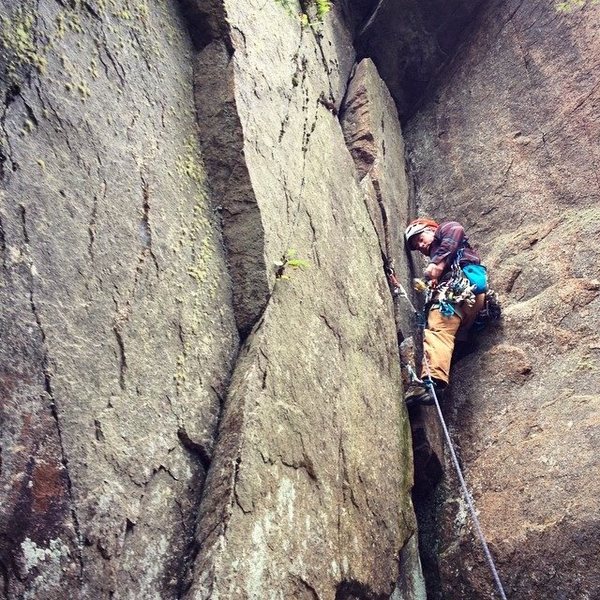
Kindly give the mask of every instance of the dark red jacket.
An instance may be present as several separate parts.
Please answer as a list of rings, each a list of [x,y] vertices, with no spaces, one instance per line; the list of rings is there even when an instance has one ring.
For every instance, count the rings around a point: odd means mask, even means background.
[[[449,221],[441,224],[437,229],[429,249],[430,262],[437,264],[444,260],[446,264],[446,270],[450,268],[456,257],[458,252],[462,249],[462,256],[460,260],[461,267],[467,264],[480,264],[481,260],[479,255],[476,249],[472,248],[469,243],[463,227],[460,223],[453,221]]]

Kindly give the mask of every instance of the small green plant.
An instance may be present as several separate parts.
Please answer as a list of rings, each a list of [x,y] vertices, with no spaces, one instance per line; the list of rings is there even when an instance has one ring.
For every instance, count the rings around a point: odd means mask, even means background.
[[[282,6],[292,15],[297,16],[303,28],[322,22],[326,14],[330,12],[332,8],[332,0],[300,0],[300,12],[297,11],[295,0],[275,0],[278,4]]]
[[[565,0],[554,4],[557,12],[569,13],[577,8],[580,8],[586,5],[587,0]],[[600,0],[591,0],[591,4],[597,4]]]
[[[332,4],[331,0],[314,0],[315,2],[318,20],[322,20],[327,13],[331,10]]]
[[[288,249],[283,255],[280,260],[274,263],[277,268],[275,275],[277,279],[290,279],[289,275],[285,275],[287,268],[296,270],[299,269],[303,270],[310,267],[310,262],[304,259],[296,258],[296,249]]]

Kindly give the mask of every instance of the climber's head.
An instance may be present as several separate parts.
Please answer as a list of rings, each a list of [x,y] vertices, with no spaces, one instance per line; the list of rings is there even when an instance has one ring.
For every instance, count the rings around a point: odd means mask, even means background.
[[[420,218],[410,222],[405,231],[405,237],[407,244],[411,250],[415,251],[417,250],[428,257],[429,254],[429,249],[434,237],[436,231],[438,227],[438,223],[430,219],[424,218]]]

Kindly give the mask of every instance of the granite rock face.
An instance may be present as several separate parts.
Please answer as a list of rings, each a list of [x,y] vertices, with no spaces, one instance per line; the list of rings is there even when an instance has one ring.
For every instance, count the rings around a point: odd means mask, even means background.
[[[412,211],[461,220],[480,247],[505,306],[504,326],[481,338],[479,350],[456,364],[446,410],[492,551],[511,599],[599,597],[597,575],[598,499],[596,439],[600,428],[597,314],[600,291],[596,252],[599,240],[598,5],[592,1],[562,13],[548,0],[438,3],[339,2],[321,23],[311,2],[179,0],[0,1],[0,252],[3,279],[0,288],[0,593],[7,598],[111,598],[421,600],[425,597],[410,491],[413,485],[411,433],[403,404],[398,342],[413,332],[410,310],[391,295],[383,266],[390,259],[403,286],[410,278],[401,232]],[[488,598],[492,584],[447,465],[448,477],[437,495],[438,559],[425,552],[430,598]],[[438,469],[418,481],[428,489],[440,475],[441,442],[424,407],[412,435],[426,435],[417,463]],[[436,92],[406,126],[409,178],[396,104],[406,118],[426,87]],[[460,39],[465,42],[434,88],[428,80]],[[355,62],[355,36],[373,59]]]
[[[402,393],[394,307],[384,272],[381,251],[386,232],[374,222],[338,118],[353,60],[349,38],[336,13],[313,28],[303,28],[298,16],[276,3],[225,2],[230,39],[214,39],[199,52],[196,88],[204,140],[234,134],[238,146],[223,153],[219,146],[205,149],[223,191],[223,227],[232,269],[240,272],[249,264],[268,290],[263,307],[245,341],[233,375],[199,514],[196,554],[185,598],[383,598],[392,594],[399,576],[408,598],[422,598],[420,568],[414,540],[415,523],[410,498],[412,459],[408,421],[400,400]],[[248,250],[235,234],[255,222],[257,244]],[[257,305],[244,294],[236,310],[255,315]],[[226,77],[220,79],[203,66],[219,63]],[[308,264],[305,269],[292,267],[298,258]],[[400,135],[397,118],[390,139]]]
[[[401,224],[408,209],[401,136],[389,95],[370,67],[371,102],[386,131],[376,130],[380,145],[372,174],[361,183],[338,119],[354,59],[349,33],[336,13],[308,28],[286,3],[166,1],[9,2],[1,0],[0,251],[2,259],[0,381],[1,448],[0,591],[6,598],[382,598],[423,599],[423,590],[411,500],[412,456],[398,357],[398,317],[385,276],[382,247],[401,270]],[[388,222],[375,225],[370,207],[385,207]],[[395,148],[384,158],[383,145]]]
[[[420,213],[461,220],[480,249],[505,306],[504,327],[481,338],[479,351],[457,364],[447,410],[488,539],[510,598],[592,598],[600,595],[596,566],[599,504],[598,480],[591,474],[598,471],[597,440],[600,433],[600,398],[597,387],[600,355],[596,317],[600,304],[600,282],[595,252],[600,240],[600,224],[598,172],[600,134],[598,72],[600,58],[599,5],[589,2],[568,12],[558,12],[553,2],[526,2],[492,2],[483,14],[474,39],[460,50],[431,101],[406,127],[406,139]],[[489,598],[492,582],[454,486],[450,486],[441,515],[440,565],[445,598]]]
[[[238,344],[223,250],[206,187],[199,146],[192,87],[192,46],[177,6],[162,2],[101,2],[71,3],[3,1],[1,26],[0,229],[2,265],[0,348],[1,415],[0,592],[5,598],[41,598],[175,597],[192,538],[198,496],[208,466],[223,396]]]

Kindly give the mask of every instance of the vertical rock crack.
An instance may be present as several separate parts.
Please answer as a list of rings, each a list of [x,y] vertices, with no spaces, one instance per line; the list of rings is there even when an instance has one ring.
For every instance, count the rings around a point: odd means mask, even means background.
[[[80,525],[75,504],[72,481],[70,475],[68,458],[65,449],[63,436],[56,396],[53,390],[47,337],[35,299],[35,270],[29,249],[30,243],[30,238],[28,233],[26,209],[21,204],[20,208],[22,231],[28,257],[29,275],[29,301],[32,314],[39,331],[43,347],[42,370],[44,381],[44,388],[50,403],[49,408],[55,424],[60,451],[60,460],[64,469],[71,515],[77,541],[77,559],[79,566],[79,574],[80,582],[83,581],[84,562],[82,552],[83,545]]]

